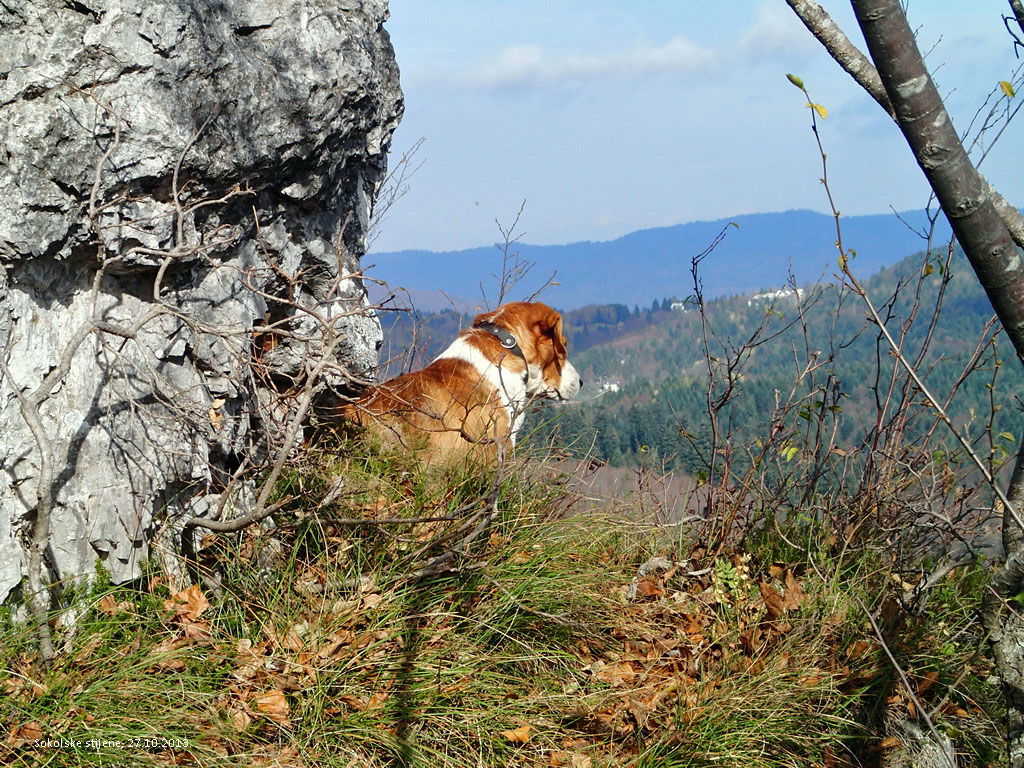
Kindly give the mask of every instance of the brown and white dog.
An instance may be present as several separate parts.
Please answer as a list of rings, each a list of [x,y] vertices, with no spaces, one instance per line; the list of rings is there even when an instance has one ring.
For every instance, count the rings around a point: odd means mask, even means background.
[[[543,303],[513,302],[475,317],[472,328],[462,331],[452,344],[424,369],[398,376],[366,391],[359,399],[343,408],[345,417],[360,424],[387,444],[400,445],[418,452],[427,464],[450,464],[468,458],[492,461],[515,443],[528,403],[535,398],[569,400],[580,391],[581,378],[568,359],[561,315]]]

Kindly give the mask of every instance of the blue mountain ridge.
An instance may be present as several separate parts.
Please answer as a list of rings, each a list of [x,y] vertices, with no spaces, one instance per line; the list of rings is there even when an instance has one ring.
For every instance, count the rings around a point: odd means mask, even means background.
[[[784,212],[743,215],[714,221],[702,221],[636,231],[611,241],[584,241],[561,245],[514,244],[521,258],[535,264],[528,277],[511,292],[510,299],[530,296],[553,272],[559,284],[546,289],[540,298],[557,308],[572,309],[591,304],[617,303],[647,305],[666,296],[682,298],[692,294],[691,259],[709,246],[724,228],[726,237],[703,262],[699,272],[707,298],[775,289],[787,282],[790,270],[799,284],[831,279],[837,268],[835,218],[805,209]],[[440,253],[424,250],[371,253],[364,258],[368,276],[411,291],[418,307],[430,310],[452,305],[438,291],[455,298],[455,303],[481,303],[481,282],[488,299],[493,302],[502,255],[496,245]],[[927,246],[919,233],[928,225],[924,211],[840,217],[844,247],[857,252],[853,262],[854,273],[864,278]],[[949,238],[949,225],[940,217],[936,245]],[[438,297],[437,306],[430,306],[430,296]]]

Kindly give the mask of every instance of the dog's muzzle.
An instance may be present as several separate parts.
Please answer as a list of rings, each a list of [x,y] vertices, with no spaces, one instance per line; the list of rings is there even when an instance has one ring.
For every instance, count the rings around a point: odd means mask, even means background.
[[[563,368],[560,384],[555,394],[559,400],[571,400],[579,393],[582,383],[579,373],[572,364],[566,361]]]

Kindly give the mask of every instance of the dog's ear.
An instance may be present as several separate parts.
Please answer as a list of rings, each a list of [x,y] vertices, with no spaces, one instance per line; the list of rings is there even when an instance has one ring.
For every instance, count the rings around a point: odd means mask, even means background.
[[[561,357],[565,357],[568,353],[569,343],[565,336],[565,330],[562,323],[562,316],[558,312],[554,312],[554,320],[551,326],[551,337],[555,342],[555,352]]]
[[[557,312],[551,309],[548,314],[541,320],[537,322],[537,329],[540,335],[548,337],[552,339],[556,355],[564,358],[567,354],[567,339],[564,333],[563,321],[562,316]]]
[[[480,314],[474,318],[472,327],[478,327],[485,324],[494,323],[500,313],[500,309]]]
[[[567,338],[564,332],[564,325],[562,316],[556,312],[553,327],[553,338],[555,342],[556,352],[563,357],[567,355]]]

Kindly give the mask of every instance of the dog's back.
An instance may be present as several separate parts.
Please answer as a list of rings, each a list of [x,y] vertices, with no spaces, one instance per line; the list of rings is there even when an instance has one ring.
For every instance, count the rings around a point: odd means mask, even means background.
[[[345,406],[343,416],[361,426],[385,445],[399,446],[420,453],[428,463],[457,462],[472,454],[485,459],[495,458],[499,449],[508,447],[510,428],[509,420],[494,390],[470,363],[460,359],[440,358],[421,370],[399,376],[367,390],[358,400]]]

